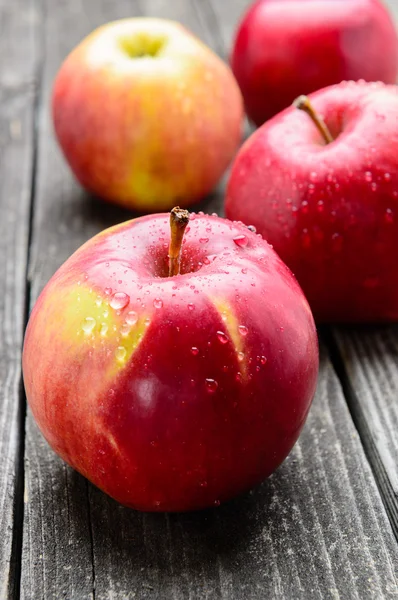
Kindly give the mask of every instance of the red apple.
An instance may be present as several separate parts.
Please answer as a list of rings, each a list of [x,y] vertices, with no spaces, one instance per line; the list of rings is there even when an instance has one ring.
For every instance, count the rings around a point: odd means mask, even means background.
[[[198,215],[190,221],[183,244],[180,274],[168,276],[169,215],[155,214],[119,225],[95,236],[66,261],[46,286],[32,312],[25,338],[23,368],[27,398],[39,426],[52,448],[66,461],[104,491],[127,506],[150,511],[182,511],[216,505],[263,480],[281,463],[293,446],[304,423],[314,393],[318,367],[318,348],[313,319],[308,304],[295,279],[268,244],[245,226],[212,216]]]
[[[55,82],[53,94],[53,114],[55,131],[64,154],[78,180],[89,190],[109,201],[142,211],[154,211],[168,209],[178,202],[188,205],[204,197],[217,183],[237,149],[241,136],[243,105],[239,88],[228,66],[197,38],[177,23],[160,19],[136,18],[110,23],[96,30],[76,47],[62,65]]]
[[[226,213],[229,218],[253,223],[297,276],[318,321],[398,321],[398,92],[396,87],[379,84],[345,82],[320,91],[310,96],[314,109],[323,116],[335,141],[327,143],[309,116],[292,106],[265,124],[253,134],[242,148],[233,166],[227,190]]]
[[[297,96],[310,93],[343,80],[353,80],[382,81],[386,83],[395,83],[397,73],[398,49],[397,37],[393,22],[386,9],[378,0],[260,0],[252,5],[239,26],[231,58],[232,67],[243,94],[248,115],[258,126],[265,121],[290,105]]]

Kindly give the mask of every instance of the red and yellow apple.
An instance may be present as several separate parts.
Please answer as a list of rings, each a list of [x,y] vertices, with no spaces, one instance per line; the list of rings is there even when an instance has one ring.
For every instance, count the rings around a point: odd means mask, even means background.
[[[318,347],[312,313],[294,277],[266,242],[243,225],[213,216],[193,215],[185,232],[180,269],[168,276],[169,214],[157,214],[124,223],[101,233],[82,246],[52,277],[37,301],[28,324],[23,353],[23,371],[27,397],[34,416],[47,441],[61,457],[105,492],[127,506],[150,511],[182,511],[216,505],[262,481],[284,460],[297,439],[306,418],[315,389],[318,367]]]
[[[236,151],[240,141],[243,115],[243,104],[238,86],[228,66],[198,39],[178,23],[160,19],[134,18],[110,23],[96,30],[79,44],[65,60],[55,80],[52,103],[55,132],[64,154],[74,174],[84,187],[98,196],[131,209],[150,212],[169,209],[176,204],[189,205],[201,199],[214,188]]]
[[[226,213],[229,218],[253,223],[295,274],[307,297],[316,320],[328,322],[398,321],[398,87],[377,83],[346,82],[327,88],[309,96],[316,117],[322,115],[330,136],[322,134],[308,115],[293,106],[262,125],[245,143],[235,160],[227,188]]]

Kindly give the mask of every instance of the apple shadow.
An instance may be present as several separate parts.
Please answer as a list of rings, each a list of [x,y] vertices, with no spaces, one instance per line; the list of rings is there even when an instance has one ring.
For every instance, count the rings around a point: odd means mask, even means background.
[[[100,197],[83,192],[86,197],[82,213],[84,218],[99,225],[100,227],[105,228],[127,220],[150,214],[149,210],[140,212],[134,211],[114,205],[100,198]],[[197,212],[202,211],[208,214],[215,212],[220,216],[224,216],[224,197],[227,175],[226,173],[215,189],[202,200],[188,207],[189,212]],[[176,200],[176,205],[184,206],[184,199]],[[165,212],[156,210],[152,212]]]
[[[137,212],[108,202],[100,197],[88,193],[83,190],[79,190],[70,200],[70,207],[64,207],[63,213],[63,217],[66,223],[70,222],[76,217],[77,211],[83,225],[86,223],[93,229],[101,230],[125,221],[150,214],[148,211]],[[225,175],[217,187],[207,196],[199,202],[188,207],[190,212],[197,212],[202,211],[209,214],[215,212],[222,217],[223,213],[224,195],[227,175]],[[180,204],[185,205],[182,198],[180,202],[176,201],[176,205]],[[58,210],[56,205],[52,204],[54,211]],[[50,223],[51,221],[51,206],[49,209]]]

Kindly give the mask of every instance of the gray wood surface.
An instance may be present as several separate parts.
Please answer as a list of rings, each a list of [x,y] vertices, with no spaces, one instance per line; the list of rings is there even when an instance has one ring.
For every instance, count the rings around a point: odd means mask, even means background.
[[[318,392],[300,441],[280,469],[260,487],[218,509],[187,515],[144,515],[118,505],[61,462],[48,448],[28,411],[26,420],[20,365],[23,328],[26,322],[28,296],[31,306],[57,267],[82,243],[103,228],[132,216],[129,212],[110,207],[86,195],[75,182],[58,149],[52,131],[49,104],[52,82],[65,55],[90,31],[108,20],[141,14],[178,19],[226,59],[235,25],[249,1],[245,0],[0,0],[0,257],[0,384],[0,599],[22,597],[26,600],[134,599],[183,600],[225,599],[371,599],[398,598],[398,547],[393,530],[398,538],[398,328],[394,327],[325,330]],[[204,211],[221,211],[223,185],[202,207]],[[392,0],[388,3],[398,16],[398,4]]]
[[[336,329],[334,333],[336,344],[335,360],[345,390],[347,401],[359,432],[367,455],[376,477],[395,535],[398,540],[398,325],[379,327],[359,327],[348,329]]]
[[[35,41],[35,11],[28,0],[17,0],[11,5],[2,0],[0,6],[0,242],[0,435],[0,599],[17,594],[19,576],[20,550],[22,537],[23,453],[24,400],[20,367],[21,349],[26,307],[26,273],[28,246],[30,201],[33,166],[33,140],[34,86],[36,62]]]

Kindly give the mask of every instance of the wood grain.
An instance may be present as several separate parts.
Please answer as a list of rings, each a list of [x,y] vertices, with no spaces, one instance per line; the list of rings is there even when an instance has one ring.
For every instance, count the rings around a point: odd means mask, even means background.
[[[81,599],[222,599],[227,600],[340,598],[364,600],[398,598],[397,571],[398,559],[397,548],[374,480],[334,371],[325,353],[322,358],[318,393],[300,442],[282,467],[258,489],[218,509],[189,515],[144,515],[119,506],[62,463],[49,449],[28,413],[25,458],[26,484],[21,589],[24,600]],[[86,195],[75,183],[58,150],[53,136],[49,114],[49,103],[52,81],[62,60],[78,41],[96,26],[111,19],[141,14],[173,18],[183,22],[220,52],[225,54],[233,18],[228,25],[218,23],[217,16],[227,3],[236,12],[235,2],[206,4],[196,0],[145,0],[45,0],[42,21],[45,58],[40,110],[36,198],[30,264],[33,303],[45,283],[63,261],[82,243],[103,228],[131,216],[128,212],[112,208]],[[208,212],[221,209],[222,197],[218,192],[203,205]]]
[[[384,327],[340,328],[333,331],[336,345],[335,360],[343,384],[350,409],[362,439],[363,444],[377,481],[395,534],[398,540],[398,326],[385,326]]]
[[[11,4],[0,1],[0,155],[0,281],[1,285],[0,302],[0,529],[0,598],[15,597],[18,593],[20,561],[20,549],[22,537],[23,456],[23,436],[25,407],[20,366],[22,340],[26,308],[26,277],[34,148],[34,89],[37,54],[35,44],[36,12],[28,0],[17,0]]]

